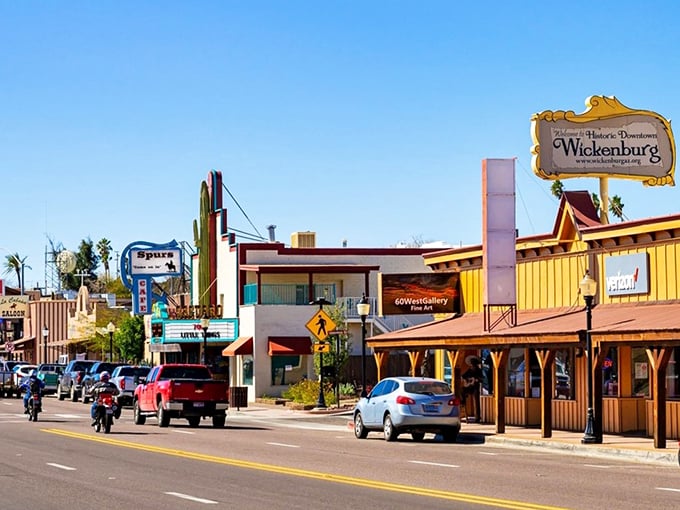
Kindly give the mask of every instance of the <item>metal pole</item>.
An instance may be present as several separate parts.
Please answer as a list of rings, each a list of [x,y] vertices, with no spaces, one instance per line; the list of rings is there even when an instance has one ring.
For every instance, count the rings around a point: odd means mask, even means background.
[[[323,352],[319,352],[319,357],[320,371],[319,376],[319,392],[317,401],[316,408],[323,409],[327,408],[323,388]],[[323,311],[323,304],[326,300],[318,300],[319,304],[319,309]]]
[[[584,296],[586,307],[586,330],[587,382],[587,409],[586,428],[581,442],[585,444],[599,442],[594,432],[593,391],[593,375],[592,371],[593,365],[593,354],[591,334],[592,322],[592,308],[593,296]]]
[[[44,339],[43,348],[43,363],[47,363],[47,345],[48,335],[43,335],[43,341]]]
[[[361,397],[367,397],[366,382],[366,316],[362,315],[361,317],[362,329],[362,343],[361,368],[362,384]]]
[[[113,350],[113,332],[109,332],[109,362],[113,362],[112,352]]]
[[[207,365],[207,328],[203,328],[203,344],[202,363],[203,365]]]

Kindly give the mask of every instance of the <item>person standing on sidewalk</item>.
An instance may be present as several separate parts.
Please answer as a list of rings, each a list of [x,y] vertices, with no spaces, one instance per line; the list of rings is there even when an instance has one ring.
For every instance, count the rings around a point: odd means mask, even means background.
[[[465,406],[468,423],[478,421],[480,421],[481,417],[480,408],[481,410],[481,386],[483,378],[483,373],[481,365],[481,360],[477,355],[466,356],[466,362],[469,367],[462,375],[463,382],[462,399],[463,405]],[[468,408],[467,403],[470,396],[471,398],[471,413],[467,412]]]

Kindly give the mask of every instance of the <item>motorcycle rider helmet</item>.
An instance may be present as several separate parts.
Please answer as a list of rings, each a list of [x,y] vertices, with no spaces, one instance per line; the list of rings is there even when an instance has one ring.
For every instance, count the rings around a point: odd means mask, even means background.
[[[110,378],[110,375],[108,371],[103,371],[100,375],[100,380],[104,382],[108,382]]]
[[[29,373],[29,377],[37,377],[37,371],[35,369],[31,369]]]

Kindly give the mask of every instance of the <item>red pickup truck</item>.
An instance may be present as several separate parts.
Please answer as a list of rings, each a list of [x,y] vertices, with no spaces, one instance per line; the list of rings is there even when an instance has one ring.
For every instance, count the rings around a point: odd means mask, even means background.
[[[152,368],[146,378],[136,387],[133,398],[134,424],[143,425],[147,416],[156,416],[159,427],[168,427],[171,418],[187,418],[190,427],[198,427],[202,417],[212,417],[212,426],[218,429],[225,426],[228,403],[228,382],[214,380],[207,366],[198,364],[164,364]]]

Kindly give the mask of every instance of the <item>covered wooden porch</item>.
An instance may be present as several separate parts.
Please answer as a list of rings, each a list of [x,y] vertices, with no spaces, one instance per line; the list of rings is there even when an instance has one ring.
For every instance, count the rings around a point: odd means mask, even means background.
[[[504,433],[506,424],[506,388],[508,355],[511,348],[534,349],[540,368],[540,417],[541,437],[552,437],[553,419],[554,360],[556,351],[563,349],[575,349],[583,353],[586,347],[585,308],[574,307],[536,311],[518,311],[516,325],[512,326],[510,321],[502,321],[491,331],[485,331],[484,313],[467,314],[368,338],[367,345],[373,348],[378,371],[378,379],[385,377],[389,351],[407,350],[411,364],[411,375],[419,374],[427,350],[443,350],[451,363],[453,392],[460,393],[462,361],[468,353],[489,349],[493,367],[493,391],[489,397],[497,433]],[[680,302],[659,302],[620,305],[600,305],[592,308],[593,326],[590,330],[593,354],[590,363],[587,355],[581,356],[581,371],[591,370],[594,381],[601,381],[603,363],[608,346],[644,348],[651,368],[651,405],[646,417],[657,448],[666,448],[667,423],[680,424],[680,416],[667,417],[666,375],[673,348],[680,346]],[[586,400],[584,384],[580,383],[576,388],[575,398],[568,410],[574,423],[579,423],[585,414]],[[603,395],[601,384],[593,384],[593,405],[597,437],[602,437]],[[680,406],[673,405],[673,413],[680,413]],[[675,438],[680,431],[674,430]]]

